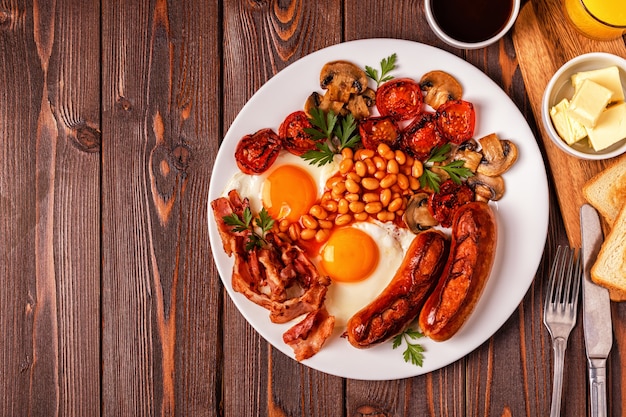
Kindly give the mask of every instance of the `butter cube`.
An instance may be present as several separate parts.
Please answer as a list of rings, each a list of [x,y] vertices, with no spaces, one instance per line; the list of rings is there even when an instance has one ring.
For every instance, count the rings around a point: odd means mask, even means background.
[[[606,68],[595,70],[579,72],[572,75],[571,80],[572,84],[577,91],[583,80],[588,79],[612,91],[612,96],[610,100],[611,102],[622,101],[624,100],[624,93],[622,84],[620,78],[619,68],[616,66],[612,66]]]
[[[575,93],[571,101],[567,114],[572,118],[583,124],[586,128],[595,127],[598,118],[609,102],[612,96],[612,91],[588,79],[584,79]]]
[[[569,100],[566,97],[550,109],[550,115],[555,129],[559,135],[568,145],[572,145],[581,139],[587,136],[587,132],[584,126],[576,120],[573,119],[568,116],[567,111],[569,107]]]
[[[605,149],[621,140],[626,138],[626,102],[621,102],[606,109],[599,117],[595,127],[587,129],[590,142],[596,152]]]

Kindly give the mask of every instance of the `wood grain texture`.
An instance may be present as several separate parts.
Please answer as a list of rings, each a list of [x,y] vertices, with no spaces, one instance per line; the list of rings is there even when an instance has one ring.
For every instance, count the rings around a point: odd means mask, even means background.
[[[215,3],[179,2],[172,4],[158,0],[152,4],[108,3],[103,7],[103,127],[103,250],[107,255],[103,261],[103,360],[103,413],[107,415],[212,415],[218,412],[219,402],[215,395],[221,372],[219,360],[221,291],[210,258],[206,225],[208,185],[213,160],[221,134],[220,109],[219,9]]]
[[[34,285],[37,266],[34,254],[36,228],[35,161],[31,156],[35,153],[38,110],[43,92],[43,75],[35,53],[32,17],[28,18],[25,5],[13,3],[1,8],[0,43],[0,82],[2,86],[0,97],[0,254],[0,276],[2,281],[0,287],[0,336],[3,342],[3,353],[0,359],[0,414],[9,415],[28,410],[32,393],[30,386],[34,355],[33,346],[33,313],[35,302]],[[27,86],[29,93],[26,98],[20,94],[21,86]],[[56,396],[51,396],[45,403],[56,404]]]
[[[3,87],[0,100],[0,116],[2,152],[0,215],[2,219],[2,273],[1,294],[2,339],[15,346],[0,364],[2,402],[0,415],[27,413],[34,415],[98,415],[100,406],[99,353],[100,312],[99,307],[99,224],[100,218],[99,91],[99,10],[79,7],[79,1],[65,1],[4,3],[0,8],[0,77]],[[9,388],[14,384],[20,389],[14,392]]]

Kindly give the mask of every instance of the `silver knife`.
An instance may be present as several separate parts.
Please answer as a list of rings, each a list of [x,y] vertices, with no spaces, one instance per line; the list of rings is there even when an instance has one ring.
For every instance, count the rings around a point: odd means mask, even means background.
[[[591,205],[585,203],[580,210],[580,216],[584,275],[583,286],[583,321],[585,344],[588,361],[589,381],[590,385],[591,417],[607,417],[606,389],[606,361],[612,346],[613,336],[612,332],[610,298],[608,290],[592,282],[590,275],[591,268],[596,259],[603,241],[603,237],[599,215]]]

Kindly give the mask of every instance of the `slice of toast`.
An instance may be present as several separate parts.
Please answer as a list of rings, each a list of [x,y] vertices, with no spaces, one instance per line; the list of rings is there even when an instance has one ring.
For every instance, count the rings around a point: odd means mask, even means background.
[[[609,289],[610,297],[613,301],[626,301],[626,204],[620,211],[614,222],[612,229],[606,237],[602,245],[597,258],[591,269],[591,279],[597,284]]]
[[[605,169],[597,174],[585,183],[583,190],[583,194],[585,198],[603,217],[607,223],[612,227],[621,209],[626,203],[626,154]]]

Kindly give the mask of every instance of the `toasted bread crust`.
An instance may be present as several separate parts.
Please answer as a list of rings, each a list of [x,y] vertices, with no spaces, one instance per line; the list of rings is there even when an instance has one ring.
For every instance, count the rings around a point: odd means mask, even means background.
[[[626,154],[618,159],[605,169],[597,174],[585,183],[583,190],[583,194],[585,198],[603,217],[607,223],[612,227],[621,209],[626,203]]]
[[[591,278],[595,283],[608,289],[612,301],[626,301],[626,204],[620,211],[611,230],[606,237],[602,245],[597,258],[591,269]]]

